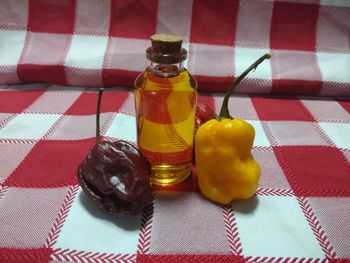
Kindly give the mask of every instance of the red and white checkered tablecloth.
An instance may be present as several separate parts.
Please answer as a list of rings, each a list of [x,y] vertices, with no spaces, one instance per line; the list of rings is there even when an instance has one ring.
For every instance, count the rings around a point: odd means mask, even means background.
[[[153,203],[141,215],[133,217],[113,217],[103,214],[85,197],[76,179],[77,166],[94,144],[95,122],[96,88],[69,88],[61,86],[42,84],[29,84],[20,86],[0,86],[0,262],[220,262],[350,262],[350,102],[332,99],[233,96],[230,101],[230,111],[235,117],[245,119],[253,125],[256,131],[253,154],[262,167],[261,181],[256,195],[248,200],[235,202],[229,206],[220,206],[208,201],[198,191],[195,173],[188,180],[167,191],[157,189]],[[135,143],[136,136],[133,95],[127,88],[112,88],[106,90],[103,98],[101,120],[103,137],[110,139],[123,139]],[[224,98],[220,95],[207,95],[200,93],[199,101],[207,103],[217,110]]]
[[[185,40],[184,47],[189,50],[189,59],[186,66],[200,82],[199,89],[209,91],[225,91],[229,83],[257,58],[268,52],[272,54],[272,59],[260,66],[260,70],[251,74],[235,92],[242,93],[283,93],[330,96],[350,96],[350,0],[222,0],[218,2],[210,0],[64,0],[57,1],[39,0],[1,0],[0,5],[0,84],[11,84],[25,82],[44,82],[74,86],[132,86],[135,78],[145,66],[145,50],[149,45],[149,36],[155,33],[170,33],[182,35]]]
[[[350,262],[350,88],[350,0],[243,0],[239,1],[181,0],[59,0],[0,0],[0,85],[0,145],[0,263],[35,262],[268,262],[276,263],[337,262]],[[224,92],[230,82],[262,54],[271,53],[271,60],[265,61],[238,86],[236,95],[230,99],[230,111],[233,116],[247,120],[256,130],[253,154],[263,168],[257,195],[248,200],[235,202],[229,206],[220,206],[208,201],[198,191],[195,170],[188,180],[167,190],[155,188],[154,202],[137,217],[113,217],[103,214],[84,196],[76,178],[77,166],[94,144],[97,89],[88,87],[109,86],[103,97],[101,120],[103,138],[113,140],[121,139],[136,142],[136,132],[132,88],[134,79],[145,66],[145,50],[149,45],[149,35],[162,32],[182,35],[185,40],[184,47],[190,51],[185,65],[197,79],[201,91]],[[223,96],[217,93],[201,93],[198,99],[219,111]],[[256,94],[275,95],[269,97]]]

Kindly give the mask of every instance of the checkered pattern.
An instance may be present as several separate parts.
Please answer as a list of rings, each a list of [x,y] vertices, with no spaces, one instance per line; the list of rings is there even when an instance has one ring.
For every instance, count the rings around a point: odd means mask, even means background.
[[[257,58],[268,52],[272,54],[272,59],[263,63],[257,70],[248,76],[237,89],[236,93],[281,94],[294,94],[332,96],[350,96],[350,18],[350,6],[348,0],[243,0],[237,1],[221,0],[219,4],[211,0],[144,0],[140,1],[100,0],[61,0],[56,2],[40,0],[1,0],[0,8],[0,84],[8,84],[32,82],[42,82],[75,86],[123,86],[132,87],[135,78],[145,67],[145,49],[150,45],[149,36],[155,33],[170,33],[182,35],[185,41],[184,46],[189,50],[189,58],[185,65],[198,80],[200,90],[215,92],[222,92],[226,90],[229,83]]]
[[[153,0],[131,1],[109,0],[62,0],[58,1],[30,0],[2,0],[0,6],[0,84],[41,83],[35,84],[0,86],[0,262],[267,262],[350,262],[350,106],[346,98],[350,96],[350,5],[348,0],[248,0],[215,2],[208,0]],[[256,133],[252,154],[261,165],[262,174],[257,194],[249,200],[235,202],[229,206],[219,206],[208,201],[200,194],[197,184],[195,166],[191,177],[179,184],[166,189],[155,186],[154,200],[139,216],[114,218],[103,214],[84,195],[76,179],[77,166],[94,145],[96,89],[84,87],[111,86],[104,94],[101,112],[101,133],[105,139],[137,142],[133,96],[130,90],[136,77],[145,67],[145,50],[149,45],[149,35],[162,32],[183,35],[190,58],[184,64],[196,78],[202,91],[221,92],[248,66],[264,53],[271,53],[272,59],[264,62],[237,87],[236,93],[275,94],[295,94],[325,96],[330,98],[232,96],[229,107],[232,116],[246,120],[254,126]],[[197,101],[206,103],[218,112],[223,99],[223,95],[201,93]]]
[[[350,164],[350,103],[344,100],[306,99],[291,99],[233,96],[230,101],[230,110],[235,117],[245,119],[253,125],[257,133],[252,152],[256,160],[261,164],[262,174],[257,194],[249,200],[235,202],[230,206],[220,206],[206,200],[198,191],[195,169],[189,179],[168,189],[155,187],[154,203],[144,209],[143,214],[135,217],[111,217],[102,213],[84,195],[76,179],[76,168],[94,144],[95,110],[97,91],[91,88],[71,88],[38,84],[28,84],[21,86],[2,86],[0,90],[0,149],[1,153],[0,186],[0,262],[270,262],[332,262],[350,260]],[[101,132],[105,139],[123,139],[135,143],[136,137],[133,97],[131,92],[122,88],[112,88],[105,91],[102,103]],[[219,95],[200,94],[199,100],[218,110],[223,98]]]

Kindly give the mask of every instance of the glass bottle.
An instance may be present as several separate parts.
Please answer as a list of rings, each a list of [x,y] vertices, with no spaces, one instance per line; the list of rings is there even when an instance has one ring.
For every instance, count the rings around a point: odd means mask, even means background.
[[[183,63],[187,56],[187,51],[181,47],[182,43],[182,38],[178,36],[162,34],[158,34],[151,37],[152,46],[146,50],[147,59],[149,60],[149,65],[146,69],[135,81],[135,90],[134,95],[135,101],[137,132],[137,142],[139,148],[152,164],[151,183],[165,185],[179,182],[187,178],[191,173],[193,153],[193,145],[195,121],[195,114],[197,95],[197,84],[195,80],[184,67]]]

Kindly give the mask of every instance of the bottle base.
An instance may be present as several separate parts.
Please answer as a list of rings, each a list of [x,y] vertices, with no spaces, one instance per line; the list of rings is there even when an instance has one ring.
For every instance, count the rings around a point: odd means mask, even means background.
[[[192,162],[189,162],[189,163],[173,165],[162,164],[158,165],[152,165],[152,172],[151,179],[150,179],[152,184],[165,185],[175,184],[184,180],[191,174],[192,166]]]

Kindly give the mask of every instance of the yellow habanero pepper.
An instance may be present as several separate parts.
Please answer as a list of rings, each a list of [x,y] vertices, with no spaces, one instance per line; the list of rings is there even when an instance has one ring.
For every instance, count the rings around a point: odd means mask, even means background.
[[[254,142],[255,132],[253,126],[244,120],[234,119],[229,115],[228,106],[228,100],[234,89],[239,83],[251,70],[256,68],[264,59],[270,58],[269,53],[260,58],[238,77],[230,87],[225,96],[220,113],[217,119],[213,119],[208,121],[199,127],[195,136],[195,150],[196,166],[199,188],[204,195],[211,200],[223,204],[228,204],[237,199],[248,199],[254,195],[258,186],[260,175],[260,166],[253,158],[251,151]]]

